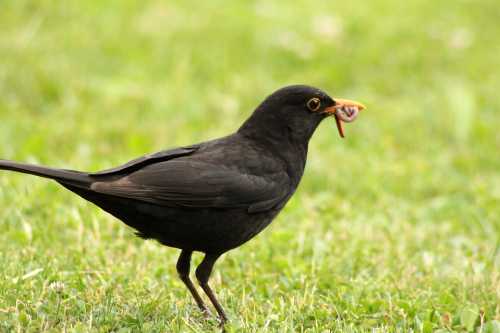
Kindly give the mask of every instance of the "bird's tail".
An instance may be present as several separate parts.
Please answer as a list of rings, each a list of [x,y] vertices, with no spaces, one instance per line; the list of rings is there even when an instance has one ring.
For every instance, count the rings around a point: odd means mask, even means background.
[[[52,179],[64,184],[73,185],[79,187],[89,187],[92,181],[90,176],[86,173],[72,170],[58,169],[35,165],[15,162],[6,160],[0,160],[0,170],[7,170],[29,174],[35,175],[41,177]]]

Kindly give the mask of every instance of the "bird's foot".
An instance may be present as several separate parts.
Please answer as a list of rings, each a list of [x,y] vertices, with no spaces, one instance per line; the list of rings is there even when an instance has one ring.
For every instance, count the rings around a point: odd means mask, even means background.
[[[206,308],[201,309],[201,312],[203,316],[205,319],[206,320],[211,320],[209,319],[213,318],[212,314],[209,309],[205,307]]]
[[[218,326],[221,330],[221,332],[226,332],[226,328],[224,327],[226,327],[227,319],[223,319],[219,318],[218,321],[219,321],[219,325]]]

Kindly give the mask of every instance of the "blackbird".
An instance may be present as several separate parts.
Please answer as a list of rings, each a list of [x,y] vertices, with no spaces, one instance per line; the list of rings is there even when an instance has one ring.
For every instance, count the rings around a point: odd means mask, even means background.
[[[245,243],[265,228],[279,213],[296,190],[305,169],[309,141],[313,133],[322,120],[330,116],[334,116],[340,136],[344,136],[342,122],[352,122],[365,106],[354,101],[332,98],[320,89],[304,85],[294,85],[281,88],[266,98],[236,132],[222,138],[142,156],[118,167],[98,172],[84,172],[46,167],[4,160],[0,160],[0,169],[15,171],[52,179],[71,191],[101,208],[137,231],[137,235],[145,239],[154,239],[166,246],[182,249],[176,267],[180,278],[189,290],[200,309],[207,315],[208,309],[190,278],[190,261],[193,250],[206,254],[195,272],[198,282],[215,308],[222,324],[227,321],[227,316],[208,283],[214,264],[222,254]]]

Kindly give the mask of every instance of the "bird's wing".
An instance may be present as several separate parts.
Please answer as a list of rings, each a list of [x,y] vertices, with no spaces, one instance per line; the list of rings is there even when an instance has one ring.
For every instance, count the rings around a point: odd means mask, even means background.
[[[284,171],[262,175],[255,175],[246,173],[227,167],[210,163],[181,158],[152,164],[138,170],[128,175],[112,181],[95,182],[90,188],[96,192],[148,202],[163,206],[198,208],[247,208],[249,213],[254,213],[266,211],[276,206],[288,195],[290,188],[288,175]]]
[[[195,145],[193,146],[177,148],[169,150],[162,151],[151,154],[145,155],[130,161],[120,166],[113,168],[89,174],[91,176],[109,176],[114,175],[127,174],[137,170],[147,165],[158,162],[165,161],[175,158],[192,154],[194,152],[200,148]]]

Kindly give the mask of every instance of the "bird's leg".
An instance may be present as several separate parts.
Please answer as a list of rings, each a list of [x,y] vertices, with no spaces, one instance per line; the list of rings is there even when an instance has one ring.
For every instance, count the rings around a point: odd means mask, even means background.
[[[209,286],[208,281],[215,261],[219,258],[221,254],[211,254],[207,253],[204,258],[200,265],[196,268],[196,276],[202,288],[208,297],[215,308],[220,318],[222,326],[228,320],[226,315],[222,307],[218,301],[215,295]]]
[[[176,268],[180,278],[184,283],[194,298],[197,304],[206,317],[209,313],[209,310],[198,293],[196,289],[189,276],[192,251],[182,250],[176,265]]]

